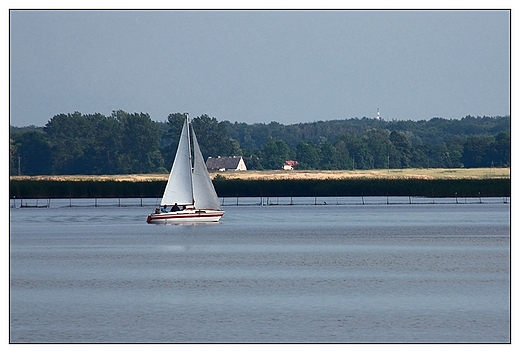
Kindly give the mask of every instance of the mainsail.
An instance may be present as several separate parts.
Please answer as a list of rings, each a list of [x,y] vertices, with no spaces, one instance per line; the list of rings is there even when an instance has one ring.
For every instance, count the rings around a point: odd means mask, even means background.
[[[161,205],[173,205],[176,203],[179,205],[189,205],[193,204],[193,193],[192,176],[191,157],[189,137],[188,119],[186,119],[184,123],[179,141],[178,147],[169,178],[162,198]]]

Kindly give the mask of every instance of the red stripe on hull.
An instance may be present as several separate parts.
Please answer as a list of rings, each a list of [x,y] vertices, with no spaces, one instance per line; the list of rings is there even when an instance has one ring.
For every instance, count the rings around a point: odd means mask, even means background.
[[[180,221],[205,222],[218,222],[225,212],[213,212],[209,213],[203,212],[194,212],[196,213],[178,214],[150,214],[147,219],[147,223],[160,223]]]

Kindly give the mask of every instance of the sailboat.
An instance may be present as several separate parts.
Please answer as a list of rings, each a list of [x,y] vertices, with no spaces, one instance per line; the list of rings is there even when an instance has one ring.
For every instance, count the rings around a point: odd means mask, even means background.
[[[177,151],[161,202],[159,207],[147,217],[147,223],[169,223],[192,222],[218,222],[225,213],[222,209],[210,177],[187,113],[181,133]],[[193,159],[191,150],[193,146]],[[190,137],[191,129],[192,140]]]

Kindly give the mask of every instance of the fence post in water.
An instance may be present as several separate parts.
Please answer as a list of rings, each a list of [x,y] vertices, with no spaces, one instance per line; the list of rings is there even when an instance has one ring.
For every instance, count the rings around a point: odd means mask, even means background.
[[[457,192],[455,192],[456,204],[458,204],[458,201]]]

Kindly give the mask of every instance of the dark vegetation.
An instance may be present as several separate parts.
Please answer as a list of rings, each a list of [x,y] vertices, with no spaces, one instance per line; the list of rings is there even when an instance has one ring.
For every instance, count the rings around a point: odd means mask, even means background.
[[[217,120],[207,115],[191,118],[204,157],[242,155],[249,169],[280,169],[286,160],[298,160],[298,169],[334,170],[410,168],[509,167],[511,162],[510,133],[510,116],[496,117],[479,117],[467,116],[461,119],[434,118],[427,121],[389,121],[367,118],[357,118],[285,125],[275,122],[267,124],[250,124]],[[23,175],[126,174],[168,172],[171,167],[183,119],[180,113],[170,114],[164,122],[153,121],[147,113],[129,113],[119,110],[110,115],[73,113],[56,115],[43,127],[10,127],[10,175]],[[224,180],[215,183],[222,193],[230,194]],[[99,186],[116,191],[120,184]],[[330,186],[328,193],[335,193],[341,186]],[[305,185],[302,189],[311,190],[319,186]],[[155,186],[150,189],[155,196]],[[259,186],[254,190],[262,190],[263,186]],[[281,189],[288,190],[280,184]]]

